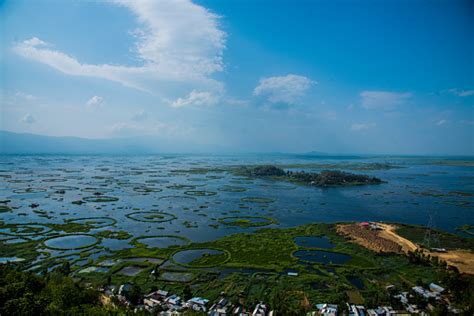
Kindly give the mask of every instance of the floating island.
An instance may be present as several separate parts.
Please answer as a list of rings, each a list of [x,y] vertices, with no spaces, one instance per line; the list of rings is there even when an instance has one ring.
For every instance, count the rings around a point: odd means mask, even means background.
[[[258,166],[245,166],[235,169],[235,174],[251,177],[270,177],[275,179],[288,181],[297,183],[323,187],[359,185],[378,184],[382,183],[381,179],[371,176],[361,174],[357,174],[336,170],[324,170],[318,173],[301,171],[286,171],[279,167],[272,165],[262,165]]]

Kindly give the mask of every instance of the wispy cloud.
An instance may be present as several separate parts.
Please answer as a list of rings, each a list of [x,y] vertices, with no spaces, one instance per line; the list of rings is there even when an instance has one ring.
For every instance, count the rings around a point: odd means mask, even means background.
[[[23,99],[29,101],[33,101],[37,99],[36,96],[20,91],[17,91],[15,94],[15,98],[18,98]]]
[[[210,89],[222,90],[222,83],[212,79],[211,75],[224,69],[223,52],[226,46],[226,33],[219,28],[219,17],[205,8],[186,0],[150,1],[117,0],[110,2],[126,8],[135,15],[140,25],[134,32],[137,41],[135,46],[138,59],[142,65],[136,66],[127,66],[104,64],[85,64],[68,54],[52,48],[48,43],[36,37],[17,43],[14,47],[15,52],[24,57],[47,65],[69,75],[95,77],[117,82],[126,86],[164,96],[169,89],[157,90],[158,83],[185,83],[191,86],[204,86]]]
[[[448,121],[444,119],[442,119],[438,121],[437,120],[436,125],[440,126],[445,125]]]
[[[351,125],[350,130],[354,131],[358,131],[367,130],[372,128],[376,126],[376,124],[374,123],[356,123]]]
[[[408,92],[401,93],[385,91],[362,91],[360,94],[362,106],[366,109],[392,109],[404,103],[408,99],[413,95]]]
[[[86,103],[86,107],[89,109],[93,109],[98,108],[102,106],[103,106],[104,102],[103,98],[99,96],[92,96]]]
[[[24,115],[20,120],[20,122],[25,123],[30,125],[35,123],[36,121],[36,119],[30,114],[28,113]]]
[[[278,76],[263,78],[260,80],[258,85],[254,90],[253,94],[256,96],[260,96],[265,97],[268,102],[275,103],[296,104],[312,85],[317,83],[306,77],[292,74],[289,74],[285,76]]]
[[[218,97],[209,92],[205,91],[199,91],[193,90],[189,95],[183,98],[179,98],[173,102],[172,101],[172,106],[175,107],[196,106],[209,106],[214,105],[218,102]]]
[[[465,97],[474,95],[474,90],[462,90],[455,88],[451,88],[453,89],[449,89],[448,92],[454,95],[461,97]]]

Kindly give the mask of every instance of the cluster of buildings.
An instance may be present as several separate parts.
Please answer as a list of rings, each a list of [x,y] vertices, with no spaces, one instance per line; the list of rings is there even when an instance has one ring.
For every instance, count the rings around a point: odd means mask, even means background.
[[[396,310],[389,306],[381,306],[369,309],[364,307],[363,305],[349,304],[347,303],[348,314],[344,312],[344,315],[355,316],[393,316],[419,314],[420,315],[428,315],[425,311],[421,310],[417,305],[413,303],[416,296],[424,300],[426,304],[426,310],[430,311],[434,310],[434,304],[445,304],[449,312],[453,314],[458,314],[461,312],[451,305],[445,296],[445,289],[434,283],[428,285],[428,289],[418,286],[413,287],[411,292],[401,292],[393,295],[393,298],[399,300],[404,309],[400,310]],[[338,305],[330,304],[316,304],[317,311],[310,314],[316,316],[314,315],[331,316],[335,316],[343,314],[339,312]],[[392,284],[386,287],[386,289],[391,291],[395,288]]]
[[[218,300],[211,304],[209,300],[201,297],[194,297],[188,300],[184,300],[176,294],[171,294],[167,291],[163,290],[157,290],[146,295],[142,298],[143,304],[136,306],[136,310],[146,310],[155,314],[164,316],[181,315],[183,311],[190,310],[205,313],[211,316],[224,316],[228,315],[243,316],[271,316],[275,315],[274,311],[270,310],[269,306],[261,301],[254,307],[248,310],[242,306],[233,305],[223,294]],[[340,311],[338,305],[325,303],[316,305],[316,311],[308,313],[308,316],[314,316],[318,315],[329,316],[345,315],[352,316],[395,316],[416,314],[427,315],[424,311],[419,308],[414,302],[416,297],[420,298],[425,301],[427,310],[430,311],[434,309],[433,304],[446,304],[447,309],[453,314],[460,313],[449,302],[445,296],[445,289],[434,283],[430,283],[427,289],[421,286],[414,286],[410,292],[400,292],[395,294],[393,285],[389,285],[385,288],[392,293],[392,297],[400,302],[403,307],[403,310],[396,310],[389,306],[380,306],[376,308],[367,308],[362,305],[352,304],[347,303],[344,311]],[[119,301],[126,305],[130,305],[127,296],[127,292],[131,287],[129,283],[119,286],[117,295],[113,295],[115,291],[109,291],[108,296],[116,296]]]
[[[215,303],[211,306],[209,310],[208,315],[213,316],[224,316],[228,315],[245,316],[273,316],[274,312],[269,309],[269,306],[262,302],[258,303],[253,309],[248,310],[241,306],[235,306],[225,297],[221,298]]]
[[[374,222],[361,222],[359,225],[364,228],[366,228],[372,230],[378,231],[383,230],[383,227],[378,224]]]
[[[254,308],[248,310],[241,306],[236,306],[223,296],[211,305],[209,300],[201,297],[194,297],[188,300],[184,300],[179,296],[175,294],[171,294],[167,291],[163,290],[157,290],[143,296],[143,304],[135,306],[135,311],[143,310],[163,316],[169,316],[182,315],[183,311],[190,310],[206,313],[211,316],[224,316],[228,315],[243,316],[273,316],[274,312],[270,310],[269,306],[262,302],[258,303]],[[132,286],[129,282],[120,286],[117,291],[112,287],[105,291],[105,295],[109,297],[116,297],[120,303],[127,306],[131,306],[129,299],[129,292]]]
[[[194,297],[186,301],[182,300],[182,298],[175,294],[170,295],[167,291],[162,290],[158,290],[144,296],[143,301],[143,307],[147,310],[151,312],[158,310],[172,312],[179,312],[187,309],[191,309],[195,311],[203,312],[207,312],[207,305],[209,302],[209,300],[199,297]]]
[[[366,309],[363,305],[347,304],[348,313],[343,315],[355,316],[393,316],[410,315],[403,311],[398,311],[394,310],[391,306],[381,306],[376,308]],[[325,316],[333,316],[342,315],[342,313],[338,315],[338,306],[333,304],[317,304],[316,307],[318,311],[313,313],[312,312],[312,316],[320,315]]]
[[[427,303],[426,308],[428,311],[432,311],[435,307],[431,303],[441,304],[445,304],[446,308],[453,314],[457,314],[461,312],[453,306],[449,304],[449,301],[445,295],[445,289],[438,285],[434,283],[430,283],[427,289],[421,286],[416,286],[412,287],[412,293],[423,299]],[[403,305],[408,312],[413,313],[422,313],[416,304],[410,304],[410,298],[414,296],[408,292],[402,292],[394,296],[394,298],[398,299]]]

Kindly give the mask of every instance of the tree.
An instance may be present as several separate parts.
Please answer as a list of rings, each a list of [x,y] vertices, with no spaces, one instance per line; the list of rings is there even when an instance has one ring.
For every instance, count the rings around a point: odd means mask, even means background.
[[[192,293],[191,289],[189,285],[186,285],[183,291],[183,299],[187,301],[187,300],[191,299],[193,294]]]
[[[138,285],[134,284],[133,284],[128,294],[128,298],[132,304],[136,305],[139,304],[140,301],[142,296],[142,292],[140,287]]]

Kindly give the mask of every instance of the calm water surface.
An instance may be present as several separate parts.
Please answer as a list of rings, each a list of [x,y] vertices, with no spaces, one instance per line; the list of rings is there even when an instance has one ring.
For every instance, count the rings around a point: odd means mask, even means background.
[[[12,211],[0,213],[1,220],[7,223],[62,223],[73,218],[82,224],[89,217],[101,217],[101,224],[93,232],[103,230],[124,230],[136,237],[142,236],[173,235],[184,236],[195,242],[206,241],[241,231],[248,232],[259,228],[234,227],[220,224],[218,218],[232,216],[266,216],[274,218],[279,222],[271,227],[289,227],[312,222],[330,222],[360,220],[389,221],[416,224],[427,224],[431,216],[433,226],[455,233],[455,228],[465,224],[474,224],[473,202],[474,182],[474,168],[466,166],[451,166],[434,163],[442,158],[385,158],[278,156],[195,156],[187,155],[165,156],[38,156],[3,156],[0,162],[0,200],[8,200]],[[216,168],[242,164],[259,164],[370,163],[374,162],[391,163],[403,167],[389,170],[348,171],[376,176],[387,182],[379,185],[331,188],[318,188],[260,179],[253,180],[220,171],[202,172],[185,172],[193,168]],[[134,220],[126,215],[136,212],[165,212],[174,216],[166,216],[163,222],[147,222]],[[98,197],[102,195],[119,199],[106,202],[89,202],[79,205],[71,203],[89,197]],[[129,241],[103,240],[101,244],[114,249],[129,247]],[[247,203],[245,197],[259,197],[268,199],[268,203]],[[321,169],[302,166],[294,169],[317,172]],[[215,192],[204,196],[189,191]],[[140,213],[148,219],[150,214]],[[31,208],[32,203],[40,206]],[[236,187],[240,190],[228,190]]]

